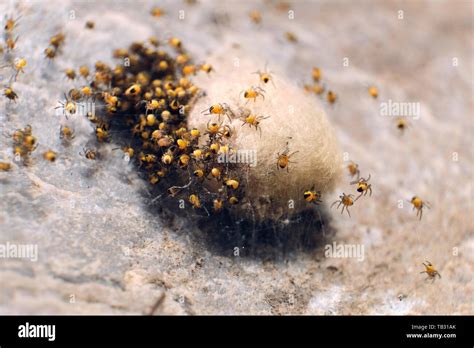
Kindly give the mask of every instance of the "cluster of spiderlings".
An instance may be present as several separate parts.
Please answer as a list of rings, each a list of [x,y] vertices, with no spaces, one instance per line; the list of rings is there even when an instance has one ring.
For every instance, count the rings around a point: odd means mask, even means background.
[[[65,35],[61,33],[58,33],[50,38],[50,44],[44,51],[45,57],[49,59],[54,59],[61,51],[61,47],[63,46],[65,39]]]
[[[14,131],[12,136],[13,142],[13,150],[16,161],[22,160],[24,163],[28,163],[30,158],[31,153],[36,149],[37,145],[37,141],[36,137],[32,133],[32,126],[28,125],[23,129],[18,129]]]
[[[11,18],[7,18],[6,21],[4,29],[4,39],[7,51],[11,51],[15,49],[18,38],[18,37],[17,35],[16,37],[14,32],[16,27],[18,23],[18,19]],[[1,46],[1,51],[3,51],[3,46]]]
[[[199,97],[200,91],[188,78],[200,71],[211,73],[212,67],[208,64],[194,65],[189,55],[184,49],[179,39],[173,38],[168,41],[171,51],[161,47],[156,38],[151,38],[146,42],[133,42],[128,49],[117,49],[112,52],[114,57],[122,62],[113,68],[102,62],[95,63],[95,72],[89,75],[89,70],[81,66],[82,75],[88,82],[87,86],[78,89],[72,88],[62,105],[68,114],[76,114],[77,102],[91,100],[100,104],[95,113],[87,112],[87,118],[95,125],[97,143],[109,142],[112,134],[114,142],[121,144],[125,160],[132,161],[140,168],[139,172],[158,190],[157,197],[164,198],[169,197],[176,198],[206,212],[219,211],[242,201],[244,188],[241,182],[242,164],[226,163],[222,159],[223,155],[232,153],[234,149],[231,143],[232,131],[230,127],[218,121],[208,123],[204,135],[197,129],[187,129],[187,118],[193,103]],[[98,151],[84,148],[84,157],[94,160],[98,158]]]
[[[8,99],[15,102],[18,97],[17,93],[13,89],[12,84],[17,78],[19,74],[23,72],[27,62],[24,58],[17,57],[14,53],[19,36],[14,33],[18,25],[18,19],[14,19],[11,17],[6,19],[6,22],[4,28],[4,33],[5,49],[1,43],[0,46],[0,53],[2,56],[2,64],[0,69],[9,69],[13,72],[7,84],[3,82],[3,73],[2,78],[3,95]]]
[[[306,84],[305,83],[304,88],[307,93],[313,93],[317,95],[323,95],[323,94],[326,90],[325,86],[321,82],[321,69],[315,66],[312,70],[312,80],[313,80],[312,84]],[[328,102],[332,104],[336,101],[337,97],[337,96],[333,91],[329,90],[328,90],[326,94],[326,98]]]
[[[14,53],[19,36],[14,33],[18,25],[18,18],[8,17],[4,27],[4,34],[3,36],[5,43],[6,50],[1,43],[0,46],[0,53],[2,56],[2,60],[5,65],[0,66],[0,69],[9,69],[13,72],[7,83],[4,83],[2,74],[1,79],[3,90],[3,95],[11,101],[15,101],[18,97],[12,86],[14,80],[16,81],[18,74],[24,72],[23,70],[27,63],[25,59],[16,57]],[[32,135],[32,126],[28,125],[23,129],[19,129],[13,132],[12,136],[13,140],[13,152],[16,161],[23,161],[24,164],[28,164],[30,160],[30,156],[37,146],[37,139]],[[0,171],[10,171],[12,167],[10,163],[6,162],[0,162]]]

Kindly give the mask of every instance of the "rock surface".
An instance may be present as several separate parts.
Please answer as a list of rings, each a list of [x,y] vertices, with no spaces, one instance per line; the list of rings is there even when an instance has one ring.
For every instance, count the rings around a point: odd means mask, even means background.
[[[50,1],[0,2],[0,14],[21,15],[17,53],[29,63],[14,85],[19,97],[16,103],[0,98],[0,122],[3,135],[31,123],[39,144],[29,168],[13,164],[12,172],[0,174],[0,243],[37,244],[39,260],[0,258],[0,314],[149,313],[160,296],[166,294],[157,314],[473,314],[474,235],[472,217],[473,124],[472,45],[472,2],[458,0],[451,2],[296,2],[289,7],[294,11],[294,20],[267,1],[202,2],[192,5],[175,1],[162,4],[167,13],[161,18],[150,17],[150,2],[72,1]],[[162,40],[171,35],[179,37],[199,62],[228,44],[239,44],[243,56],[259,55],[296,83],[309,81],[312,66],[322,67],[323,81],[339,95],[335,105],[323,104],[348,158],[358,163],[364,176],[371,175],[374,194],[359,200],[351,209],[352,218],[330,209],[324,232],[328,232],[319,244],[306,248],[304,239],[288,245],[252,244],[265,250],[264,254],[246,253],[241,240],[221,246],[183,218],[170,223],[150,207],[146,186],[111,144],[101,147],[102,160],[92,163],[78,154],[93,138],[93,129],[85,118],[70,118],[77,135],[69,147],[63,147],[58,138],[59,126],[67,120],[54,114],[58,101],[71,86],[64,76],[64,69],[101,60],[112,63],[111,49],[125,47],[135,40],[142,40],[153,34]],[[381,115],[379,103],[392,101],[421,103],[421,114],[401,136],[392,118]],[[364,259],[325,257],[325,244],[337,243],[364,245]],[[51,63],[42,57],[50,37],[59,31],[66,33],[64,52]],[[407,200],[416,194],[432,203],[419,222]],[[431,283],[420,273],[424,259],[434,263],[443,277]],[[11,138],[0,135],[0,159],[12,161]],[[59,152],[56,163],[46,163],[40,155],[49,148]],[[263,18],[261,25],[252,24],[247,15],[253,8],[261,10]],[[327,208],[340,192],[352,192],[347,182],[324,200]],[[380,88],[377,101],[366,93],[370,84]],[[85,20],[94,20],[97,26],[92,32],[84,29]],[[287,31],[293,32],[299,40],[291,44],[285,37]]]

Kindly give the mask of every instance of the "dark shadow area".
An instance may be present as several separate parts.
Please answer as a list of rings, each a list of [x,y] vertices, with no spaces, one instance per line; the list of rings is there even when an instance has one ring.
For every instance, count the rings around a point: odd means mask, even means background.
[[[333,234],[326,214],[319,212],[314,208],[308,208],[300,213],[289,216],[276,221],[268,220],[259,223],[255,223],[249,220],[237,219],[228,211],[224,211],[220,214],[207,219],[203,218],[198,221],[198,231],[200,239],[206,242],[209,248],[214,252],[224,256],[235,256],[235,252],[239,251],[239,256],[268,260],[280,260],[285,259],[298,252],[311,253],[325,245],[328,238]]]
[[[177,206],[176,201],[162,197],[163,199],[152,204],[147,204],[148,210],[153,214],[158,216],[165,224],[173,229],[178,233],[188,234],[194,243],[202,245],[214,254],[227,257],[234,257],[238,256],[266,261],[283,261],[293,257],[300,253],[312,254],[323,248],[334,237],[335,230],[331,227],[329,215],[323,207],[309,207],[298,214],[294,214],[275,221],[271,220],[255,223],[249,219],[238,218],[230,209],[225,209],[218,213],[214,213],[209,216],[197,215],[195,211],[189,207],[182,209],[172,207]]]

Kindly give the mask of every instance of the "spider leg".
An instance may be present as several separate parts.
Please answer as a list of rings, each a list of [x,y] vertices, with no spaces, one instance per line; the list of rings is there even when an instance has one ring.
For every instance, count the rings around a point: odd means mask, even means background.
[[[346,206],[346,210],[349,216],[350,217],[351,217],[350,213],[348,209],[348,206]]]

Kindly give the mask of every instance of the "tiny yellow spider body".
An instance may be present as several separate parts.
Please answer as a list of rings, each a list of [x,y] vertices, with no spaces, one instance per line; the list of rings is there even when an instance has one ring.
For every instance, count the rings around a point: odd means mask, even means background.
[[[360,173],[359,167],[356,163],[351,161],[347,166],[347,168],[351,177],[357,177],[357,181],[359,179]]]
[[[370,193],[370,197],[372,195],[372,191],[371,184],[368,183],[371,177],[369,173],[369,175],[367,179],[363,178],[361,178],[355,181],[353,181],[350,183],[351,185],[355,184],[357,185],[357,189],[356,190],[361,194],[354,200],[358,200],[362,195],[367,195],[367,193]]]
[[[224,115],[228,117],[229,121],[232,121],[232,118],[235,116],[234,113],[228,105],[229,104],[223,103],[218,103],[210,106],[209,108],[202,111],[205,115],[217,115],[219,118]]]
[[[354,202],[353,195],[351,194],[347,195],[344,193],[338,197],[341,198],[332,203],[331,208],[336,204],[338,203],[337,207],[335,208],[337,209],[342,205],[341,215],[343,212],[345,208],[348,214],[350,218],[350,216],[351,216],[348,208],[354,204]]]
[[[378,96],[378,89],[374,86],[372,86],[368,88],[369,95],[373,97],[373,98],[377,98]]]
[[[243,120],[242,127],[248,125],[250,128],[255,127],[255,129],[260,131],[260,136],[261,134],[261,129],[259,126],[261,121],[262,121],[269,118],[271,116],[259,116],[252,114],[248,114],[248,115],[243,117],[242,122]]]
[[[289,151],[288,142],[286,148],[282,154],[278,153],[277,156],[277,167],[278,169],[282,169],[286,168],[288,173],[289,170],[289,163],[293,163],[290,160],[291,157],[299,151],[296,151],[290,154]]]
[[[411,200],[410,202],[413,206],[413,210],[417,209],[417,218],[419,215],[419,220],[421,220],[423,212],[423,208],[425,207],[429,209],[430,209],[430,205],[429,202],[423,201],[420,197],[416,196],[414,196]]]
[[[305,191],[303,195],[306,202],[315,204],[316,205],[320,205],[318,204],[322,203],[321,196],[321,191],[314,191],[314,187],[310,189],[312,190]]]
[[[57,154],[53,151],[49,150],[43,154],[43,158],[48,161],[53,162],[56,160]]]
[[[264,101],[265,97],[264,95],[265,91],[260,87],[252,86],[245,90],[241,91],[241,93],[247,101],[248,102],[251,98],[255,102],[257,98],[257,97],[261,96]]]

